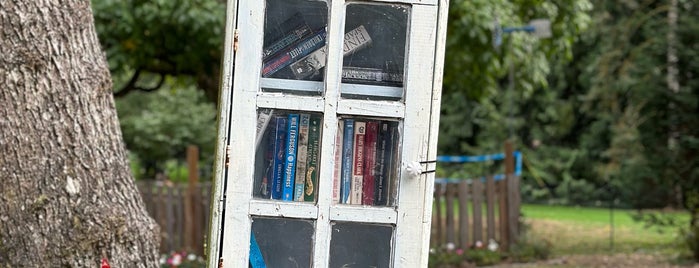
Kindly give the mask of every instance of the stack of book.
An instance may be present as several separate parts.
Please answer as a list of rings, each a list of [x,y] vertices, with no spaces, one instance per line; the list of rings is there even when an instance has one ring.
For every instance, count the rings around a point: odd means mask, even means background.
[[[397,172],[396,168],[399,136],[397,122],[391,121],[344,119],[340,121],[337,140],[335,173],[333,193],[333,198],[336,203],[347,204],[385,206],[391,204],[397,190],[396,180]]]
[[[292,114],[271,116],[266,130],[261,130],[267,133],[260,145],[266,147],[266,164],[269,168],[264,171],[260,192],[258,196],[277,200],[290,201],[305,201],[314,202],[317,191],[317,185],[320,148],[321,117],[319,115],[303,113],[290,113]]]
[[[326,63],[327,55],[327,48],[326,44],[327,33],[325,28],[319,29],[311,29],[300,14],[296,13],[279,26],[284,32],[278,36],[274,36],[265,42],[265,46],[262,53],[263,63],[261,72],[263,77],[270,77],[300,79],[315,79],[319,78]],[[373,68],[345,66],[342,72],[342,81],[352,83],[397,86],[402,86],[403,80],[403,73],[392,72],[379,68]],[[371,45],[372,39],[368,31],[362,24],[346,33],[343,38],[343,56],[349,56]]]

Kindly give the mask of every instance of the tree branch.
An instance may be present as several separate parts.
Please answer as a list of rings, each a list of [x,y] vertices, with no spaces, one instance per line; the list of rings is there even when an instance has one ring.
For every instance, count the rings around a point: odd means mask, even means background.
[[[136,82],[140,76],[142,69],[138,68],[134,73],[128,83],[124,86],[118,91],[114,92],[114,97],[122,97],[129,93],[129,92],[133,90]]]

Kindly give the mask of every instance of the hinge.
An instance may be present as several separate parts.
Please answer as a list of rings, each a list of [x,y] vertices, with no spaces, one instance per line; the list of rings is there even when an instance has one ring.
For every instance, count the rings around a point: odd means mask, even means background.
[[[234,37],[233,46],[234,52],[237,52],[239,44],[239,31],[240,30],[236,29],[234,31]]]

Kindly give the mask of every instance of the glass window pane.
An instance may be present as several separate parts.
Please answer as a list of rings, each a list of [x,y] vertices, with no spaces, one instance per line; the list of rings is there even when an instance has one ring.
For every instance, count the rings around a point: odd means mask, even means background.
[[[263,63],[261,74],[263,78],[274,78],[297,80],[323,81],[324,73],[319,69],[309,72],[302,67],[301,60],[312,57],[316,60],[323,60],[315,65],[320,68],[326,64],[324,54],[327,36],[326,32],[328,12],[326,1],[310,0],[266,0],[263,50],[261,55]],[[272,91],[287,91],[299,93],[309,93],[305,91],[296,89],[293,85],[288,89],[283,89],[284,85],[274,84],[266,86],[267,81],[263,80],[263,90]]]
[[[320,148],[322,124],[322,115],[318,113],[310,113],[302,111],[290,111],[271,109],[260,109],[258,113],[258,122],[255,164],[255,171],[253,196],[257,198],[304,202],[315,202],[317,198],[318,172],[320,164]]]
[[[391,264],[392,247],[394,228],[393,226],[353,223],[337,222],[332,225],[332,233],[330,249],[330,263],[329,267],[333,268],[356,267],[366,267],[389,268]]]
[[[400,155],[400,124],[396,121],[356,117],[347,117],[339,120],[336,152],[336,164],[334,172],[333,202],[343,204],[377,206],[395,206],[398,192],[398,186]]]
[[[342,77],[343,83],[361,84],[394,87],[403,87],[405,61],[410,8],[408,5],[392,4],[351,3],[347,5],[344,42],[344,53]],[[376,96],[380,95],[387,95],[378,90],[360,91],[348,90],[352,87],[343,87],[343,97],[350,97],[354,96],[384,98],[402,98],[402,89],[395,89],[391,96]]]
[[[312,261],[313,244],[314,222],[307,220],[300,220],[280,218],[253,217],[252,226],[252,231],[266,265],[266,267],[311,267]]]

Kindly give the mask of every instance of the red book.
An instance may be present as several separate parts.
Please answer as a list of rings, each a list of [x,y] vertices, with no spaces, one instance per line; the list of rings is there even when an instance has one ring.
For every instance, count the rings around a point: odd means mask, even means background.
[[[375,200],[375,171],[377,167],[376,158],[378,130],[378,121],[366,121],[366,127],[364,147],[364,163],[362,199],[362,205],[374,205]]]

